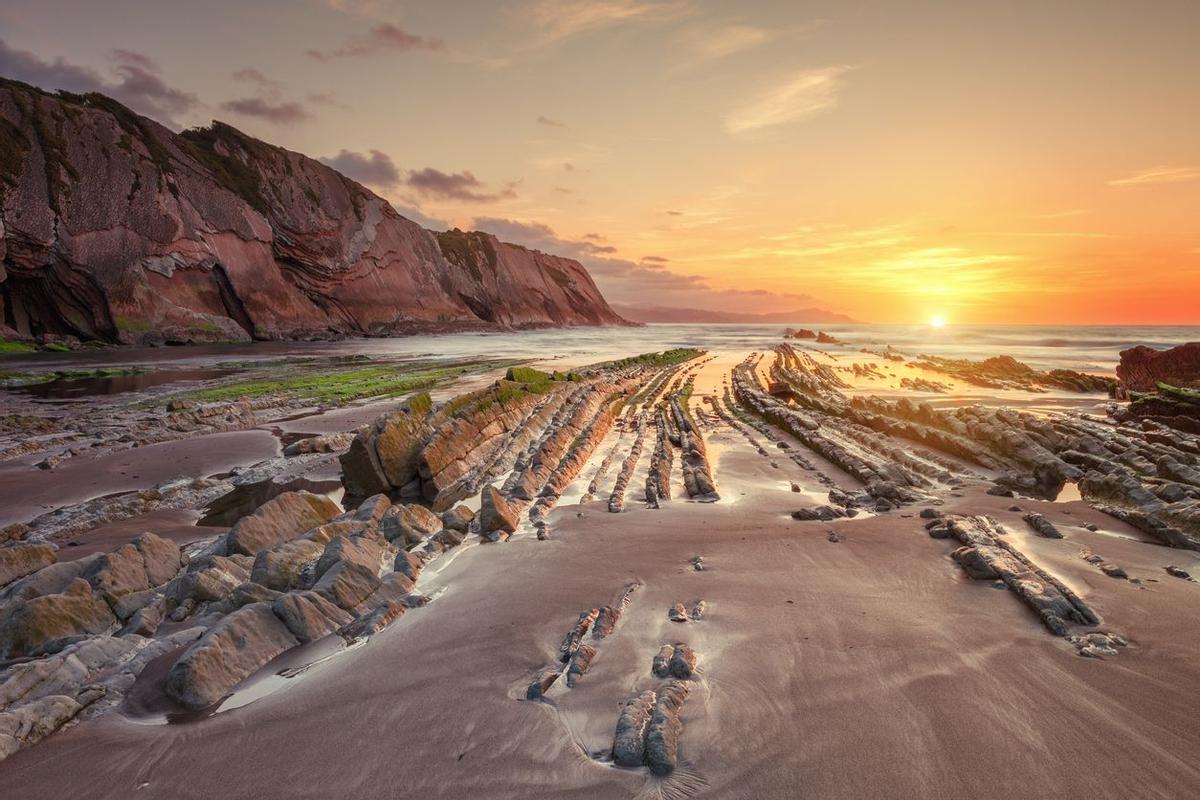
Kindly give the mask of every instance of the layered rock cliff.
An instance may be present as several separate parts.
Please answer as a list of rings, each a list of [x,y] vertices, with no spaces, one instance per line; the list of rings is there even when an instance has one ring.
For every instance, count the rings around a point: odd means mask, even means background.
[[[223,123],[177,134],[102,95],[50,94],[18,82],[0,79],[0,282],[4,324],[24,335],[62,334],[119,343],[269,339],[398,334],[432,330],[622,324],[580,263],[500,242],[488,233],[451,231],[435,235],[397,213],[385,200],[316,160],[255,139]]]

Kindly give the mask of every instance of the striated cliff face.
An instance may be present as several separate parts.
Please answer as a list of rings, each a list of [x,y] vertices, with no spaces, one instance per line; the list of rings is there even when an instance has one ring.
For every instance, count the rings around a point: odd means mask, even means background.
[[[21,83],[0,79],[0,287],[4,324],[23,335],[60,334],[120,343],[305,338],[394,334],[450,329],[623,324],[580,263],[497,241],[486,233],[452,231],[435,235],[397,213],[386,201],[316,160],[252,138],[223,123],[177,134],[101,95],[49,94]]]

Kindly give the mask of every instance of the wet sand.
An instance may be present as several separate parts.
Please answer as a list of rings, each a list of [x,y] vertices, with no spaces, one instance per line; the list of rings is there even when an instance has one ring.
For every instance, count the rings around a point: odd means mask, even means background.
[[[928,537],[916,508],[830,523],[793,521],[788,514],[823,490],[811,475],[774,451],[762,457],[727,425],[706,431],[722,501],[706,505],[677,498],[652,511],[631,500],[625,513],[609,514],[603,501],[559,505],[550,515],[551,540],[521,534],[504,544],[464,546],[424,575],[419,588],[435,598],[360,646],[314,666],[283,689],[195,723],[160,725],[112,714],[65,731],[0,763],[6,793],[32,800],[76,795],[86,785],[88,797],[628,798],[633,797],[787,798],[1180,797],[1200,793],[1197,619],[1200,585],[1165,575],[1167,563],[1200,573],[1200,555],[1141,542],[1138,533],[1078,501],[1059,503],[988,496],[980,485],[946,498],[942,510],[995,514],[1030,556],[1078,591],[1104,617],[1100,629],[1120,632],[1131,641],[1116,659],[1082,659],[1065,640],[1052,636],[1013,593],[967,580],[948,556],[957,544]],[[656,682],[649,667],[661,644],[685,641],[698,653],[698,680],[684,706],[680,768],[667,780],[604,763],[623,702]],[[583,610],[614,602],[630,584],[641,584],[613,635],[599,643],[591,671],[572,690],[556,683],[543,703],[520,699],[533,676],[556,661],[559,642]],[[1047,514],[1067,537],[1057,541],[1030,537],[1012,504]],[[1078,556],[1083,547],[1103,554],[1143,583],[1112,579]],[[680,624],[667,620],[670,605],[706,601],[705,619]],[[696,392],[717,392],[730,361],[721,359],[702,369]],[[645,480],[645,457],[629,486]],[[602,456],[619,435],[615,431],[595,453]]]
[[[0,464],[0,496],[6,500],[0,507],[0,525],[25,521],[46,511],[113,493],[145,488],[176,478],[212,475],[278,455],[280,450],[277,438],[266,430],[248,430],[213,434],[129,449],[93,457],[85,454],[68,459],[49,472],[34,467],[40,456],[10,461]]]

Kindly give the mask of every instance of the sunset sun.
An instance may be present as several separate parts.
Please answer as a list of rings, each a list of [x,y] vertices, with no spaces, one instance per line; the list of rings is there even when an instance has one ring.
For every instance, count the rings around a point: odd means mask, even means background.
[[[943,328],[947,323],[946,317],[940,313],[931,317],[929,321],[929,325],[934,328]]]

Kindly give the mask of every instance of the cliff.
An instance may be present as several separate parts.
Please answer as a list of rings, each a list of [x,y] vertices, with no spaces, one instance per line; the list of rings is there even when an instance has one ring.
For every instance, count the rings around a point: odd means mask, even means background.
[[[18,82],[0,79],[0,280],[4,324],[23,335],[61,334],[118,343],[306,338],[395,334],[451,329],[623,324],[580,263],[500,242],[486,233],[452,231],[435,235],[397,213],[385,200],[316,160],[255,139],[222,123],[177,134],[102,95],[50,94]]]

